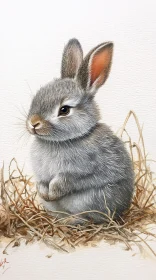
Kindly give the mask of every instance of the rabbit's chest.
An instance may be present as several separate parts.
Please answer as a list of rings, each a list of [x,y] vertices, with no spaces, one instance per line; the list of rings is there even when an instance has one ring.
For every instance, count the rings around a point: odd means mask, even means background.
[[[38,145],[33,144],[31,157],[32,159],[32,163],[34,172],[37,180],[46,182],[50,182],[51,179],[57,175],[60,169],[60,157],[58,153],[55,149],[51,149],[48,147],[42,147],[42,148]]]
[[[58,175],[62,173],[65,175],[78,173],[80,174],[86,172],[92,172],[94,167],[93,164],[89,164],[90,162],[88,156],[88,154],[83,151],[79,150],[64,149],[46,146],[41,149],[39,146],[35,145],[35,149],[33,149],[32,158],[34,172],[36,176],[37,180],[48,182],[53,178]]]

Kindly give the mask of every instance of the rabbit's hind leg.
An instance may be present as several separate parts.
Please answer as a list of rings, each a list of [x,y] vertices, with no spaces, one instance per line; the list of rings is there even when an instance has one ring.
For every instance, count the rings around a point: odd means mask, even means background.
[[[67,212],[76,217],[76,223],[79,223],[79,217],[81,221],[81,224],[84,218],[84,222],[87,220],[93,221],[95,223],[102,223],[108,221],[112,219],[118,219],[123,213],[123,212],[129,208],[132,196],[132,188],[130,185],[128,189],[128,183],[124,180],[116,184],[109,186],[105,186],[101,188],[94,188],[88,189],[84,191],[71,194],[72,195],[64,196],[60,201],[60,206]]]

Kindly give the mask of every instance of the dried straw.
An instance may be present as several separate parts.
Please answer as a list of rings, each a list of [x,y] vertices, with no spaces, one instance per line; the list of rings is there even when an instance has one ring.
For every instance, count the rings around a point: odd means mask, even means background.
[[[130,111],[120,132],[121,137],[126,143],[133,161],[135,173],[135,192],[132,203],[130,208],[121,219],[120,221],[114,221],[110,215],[107,215],[108,219],[107,223],[96,225],[91,222],[86,222],[86,224],[82,226],[78,225],[76,226],[68,224],[69,216],[68,216],[63,219],[58,219],[49,215],[40,204],[37,197],[35,186],[35,184],[30,177],[23,175],[23,171],[19,167],[15,159],[12,159],[9,168],[9,179],[4,182],[4,165],[1,170],[1,195],[0,216],[0,230],[3,235],[13,238],[10,242],[14,242],[14,246],[19,246],[22,238],[26,239],[26,243],[37,239],[45,242],[47,245],[66,252],[71,248],[74,248],[79,245],[87,245],[91,243],[94,247],[99,240],[103,239],[110,243],[121,242],[125,244],[127,249],[131,249],[133,243],[138,244],[139,241],[145,244],[150,249],[154,256],[156,256],[156,254],[146,241],[146,237],[149,236],[156,239],[156,235],[146,228],[147,226],[156,222],[156,205],[155,201],[156,187],[152,173],[147,163],[147,159],[142,132],[138,119],[134,112]],[[139,135],[139,139],[138,143],[133,142],[127,131],[127,124],[131,116],[135,121]],[[3,253],[7,253],[6,248]],[[141,236],[144,234],[145,238]]]

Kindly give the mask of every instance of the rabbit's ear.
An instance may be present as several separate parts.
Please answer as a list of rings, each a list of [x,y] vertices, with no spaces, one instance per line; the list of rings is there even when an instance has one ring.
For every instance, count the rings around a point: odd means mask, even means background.
[[[68,44],[65,46],[62,59],[61,73],[61,77],[64,78],[74,78],[77,73],[78,70],[81,63],[83,59],[83,52],[80,44],[78,40],[74,38],[70,40],[69,40]]]
[[[98,88],[105,82],[109,74],[110,69],[112,60],[113,50],[113,43],[111,42],[107,42],[99,45],[95,48],[89,52],[89,53],[84,59],[79,69],[77,77],[78,81],[83,89],[95,93]]]

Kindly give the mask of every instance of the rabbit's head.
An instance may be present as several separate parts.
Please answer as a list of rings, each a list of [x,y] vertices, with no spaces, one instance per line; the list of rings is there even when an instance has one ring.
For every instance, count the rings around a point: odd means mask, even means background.
[[[88,55],[83,60],[83,52],[80,43],[75,39],[71,39],[65,47],[63,54],[61,72],[61,78],[54,81],[41,88],[33,99],[29,112],[26,124],[29,132],[37,137],[50,141],[62,141],[80,137],[90,132],[96,125],[100,117],[97,106],[94,100],[94,96],[99,87],[106,81],[110,70],[113,50],[113,43],[111,42],[102,43],[90,51]]]

